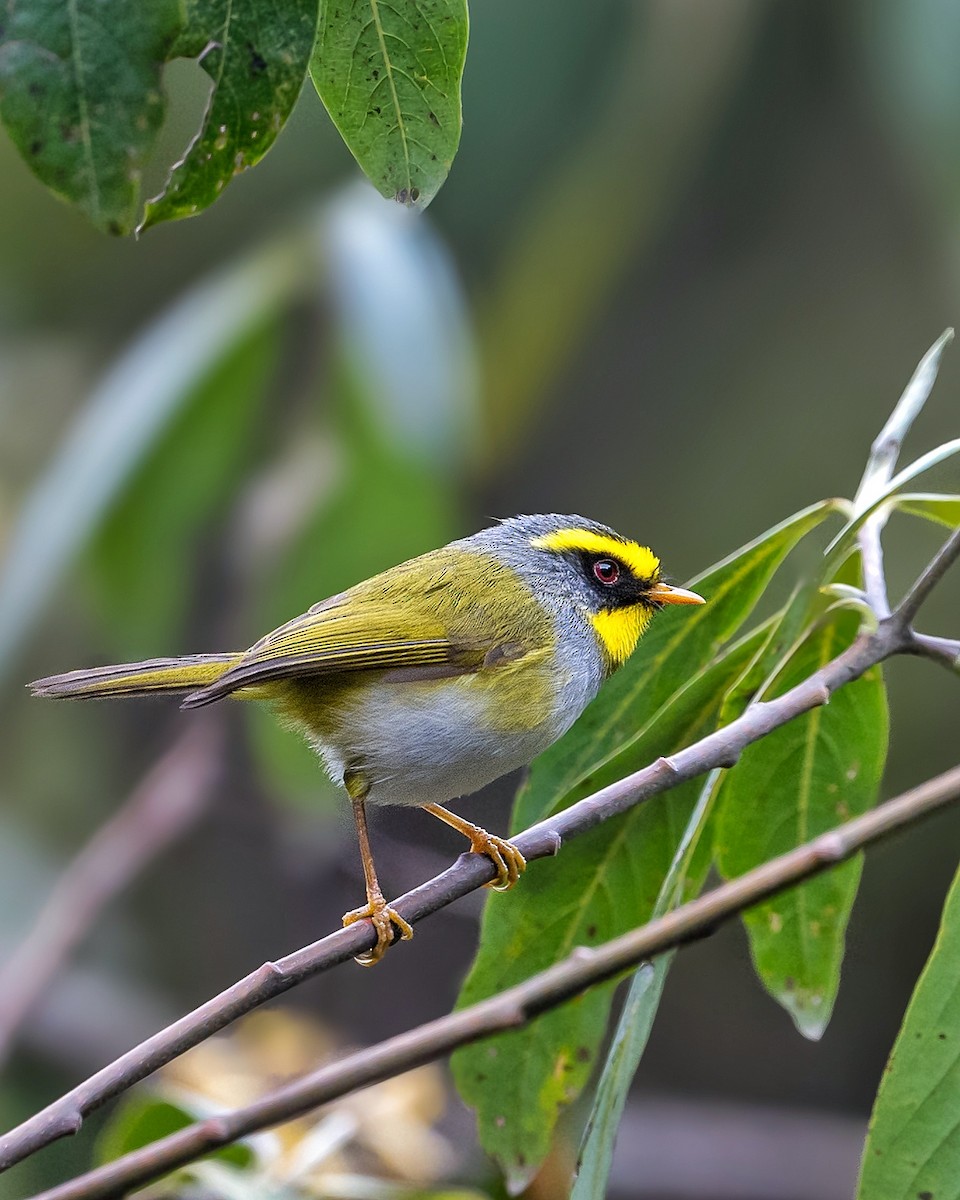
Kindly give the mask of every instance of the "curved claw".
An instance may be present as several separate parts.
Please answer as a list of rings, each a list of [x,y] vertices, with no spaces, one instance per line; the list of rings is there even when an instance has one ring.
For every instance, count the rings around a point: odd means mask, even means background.
[[[476,853],[484,854],[491,859],[497,870],[497,878],[485,885],[495,891],[504,892],[515,886],[527,865],[524,856],[510,841],[478,829],[477,835],[471,837],[471,850]]]
[[[341,920],[346,927],[361,920],[370,919],[377,934],[377,944],[369,951],[356,957],[355,961],[362,966],[373,966],[381,960],[393,941],[395,926],[401,940],[410,940],[413,936],[413,928],[399,913],[380,898],[379,902],[372,900],[362,907],[346,912]]]

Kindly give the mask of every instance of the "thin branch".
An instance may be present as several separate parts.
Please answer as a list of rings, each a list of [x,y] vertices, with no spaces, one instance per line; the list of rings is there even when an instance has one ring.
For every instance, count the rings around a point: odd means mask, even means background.
[[[14,1037],[60,967],[94,924],[104,907],[198,819],[209,799],[217,771],[221,738],[219,721],[203,721],[190,727],[154,765],[125,804],[95,835],[63,873],[29,933],[0,970],[0,1067],[11,1049]]]
[[[734,766],[744,748],[796,717],[828,701],[832,693],[896,653],[916,653],[915,637],[909,629],[909,617],[960,552],[960,538],[953,536],[911,590],[903,605],[871,631],[863,632],[847,650],[786,693],[751,706],[741,717],[684,749],[610,785],[518,835],[513,841],[529,861],[556,854],[565,838],[574,837],[660,793],[714,769]],[[77,1133],[89,1113],[248,1012],[306,980],[372,948],[375,936],[369,922],[359,922],[260,968],[104,1068],[0,1139],[0,1172],[61,1137]],[[393,906],[412,925],[493,879],[494,865],[484,856],[465,854],[444,872],[395,901]]]
[[[938,662],[954,673],[960,672],[960,640],[940,637],[914,632],[912,638],[912,651],[918,655],[929,658],[933,661]]]
[[[369,922],[360,922],[333,933],[277,961],[267,963],[127,1053],[0,1138],[0,1172],[61,1137],[78,1133],[87,1114],[253,1009],[319,973],[351,959],[371,948],[376,937]],[[518,835],[513,841],[529,861],[556,854],[565,838],[574,837],[664,791],[715,768],[732,766],[746,747],[797,716],[826,702],[834,691],[892,655],[908,650],[909,639],[901,623],[890,617],[873,632],[861,635],[846,651],[791,690],[771,700],[755,704],[737,720],[666,759],[662,759],[610,785]],[[465,853],[447,870],[392,903],[411,925],[491,881],[495,872],[489,858]]]
[[[238,1139],[294,1119],[351,1092],[392,1077],[496,1033],[522,1027],[541,1014],[632,966],[696,939],[758,903],[848,859],[863,848],[960,798],[960,765],[918,787],[639,928],[594,948],[580,947],[554,966],[487,1000],[421,1026],[317,1070],[240,1109],[204,1120],[43,1193],[34,1200],[101,1200],[121,1196]]]
[[[950,536],[910,588],[898,607],[895,615],[898,622],[905,628],[909,628],[919,609],[931,592],[960,554],[960,529],[956,529]]]

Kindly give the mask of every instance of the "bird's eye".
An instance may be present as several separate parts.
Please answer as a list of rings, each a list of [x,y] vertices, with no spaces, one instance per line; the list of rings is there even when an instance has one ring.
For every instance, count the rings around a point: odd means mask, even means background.
[[[610,559],[603,558],[595,560],[592,567],[595,578],[602,584],[606,586],[611,586],[616,584],[620,576],[620,569],[617,563]]]

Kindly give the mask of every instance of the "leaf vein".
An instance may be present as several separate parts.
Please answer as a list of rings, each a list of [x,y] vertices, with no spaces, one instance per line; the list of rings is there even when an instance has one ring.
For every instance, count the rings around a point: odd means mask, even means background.
[[[379,0],[369,0],[373,20],[384,64],[384,68],[388,78],[392,101],[396,117],[396,127],[401,139],[405,166],[406,185],[409,190],[412,182],[411,177],[409,148],[403,114],[396,88],[393,72],[393,65],[387,50],[384,31],[380,18],[379,7]]]
[[[98,224],[101,217],[101,200],[96,170],[94,163],[89,111],[85,89],[84,68],[81,47],[81,38],[77,5],[77,0],[68,0],[68,17],[70,26],[71,46],[71,62],[77,94],[81,136],[88,171],[93,207],[93,218]]]

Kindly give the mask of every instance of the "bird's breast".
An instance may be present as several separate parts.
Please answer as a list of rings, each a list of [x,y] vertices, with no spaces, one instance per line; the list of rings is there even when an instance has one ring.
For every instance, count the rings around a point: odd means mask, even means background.
[[[359,767],[368,778],[371,802],[416,805],[442,803],[475,791],[503,775],[530,762],[570,726],[599,687],[599,673],[553,649],[539,649],[520,656],[492,656],[480,671],[443,678],[399,678],[388,673],[366,673],[332,679],[298,682],[280,707],[290,722],[300,727],[321,755],[334,781],[341,782],[345,767]]]

